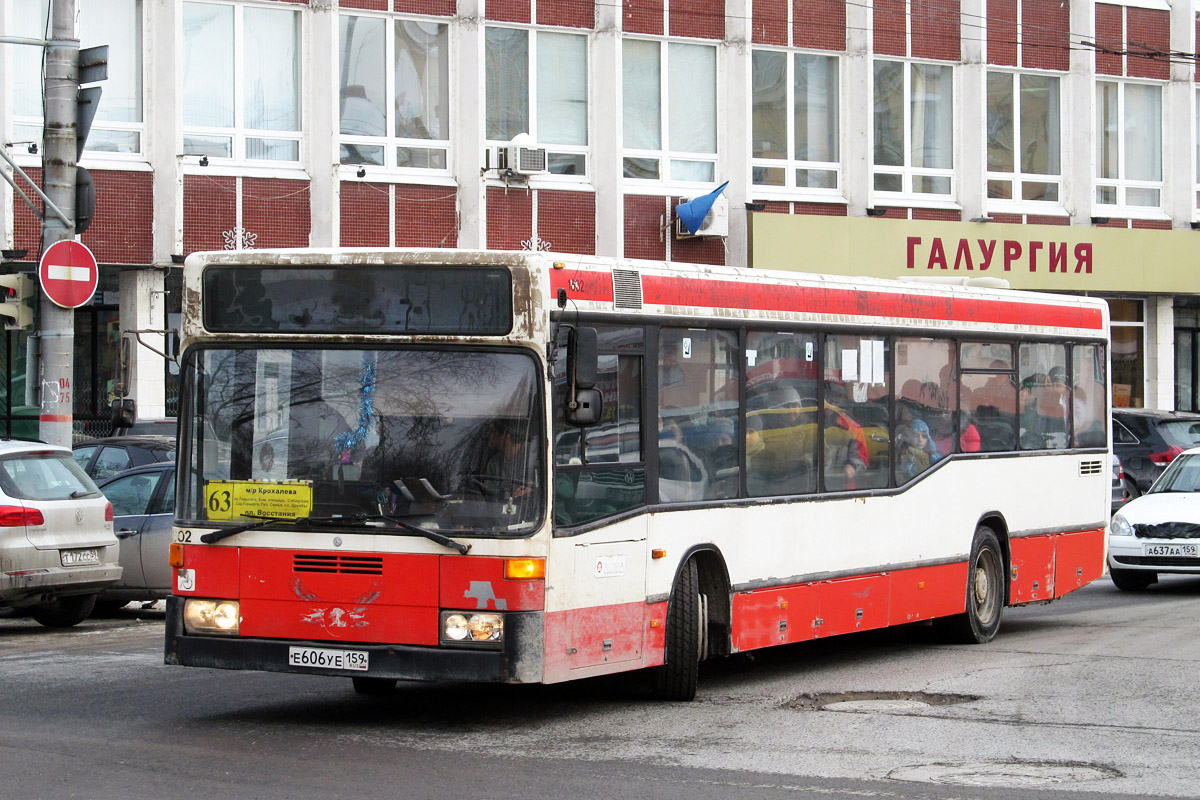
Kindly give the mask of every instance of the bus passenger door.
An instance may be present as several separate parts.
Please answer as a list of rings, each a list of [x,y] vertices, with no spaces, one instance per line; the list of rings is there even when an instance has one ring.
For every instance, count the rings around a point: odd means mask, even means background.
[[[645,610],[645,538],[627,540],[583,543],[575,545],[573,586],[580,607],[569,613],[566,650],[569,669],[593,668],[642,659]],[[595,669],[596,675],[610,670]]]

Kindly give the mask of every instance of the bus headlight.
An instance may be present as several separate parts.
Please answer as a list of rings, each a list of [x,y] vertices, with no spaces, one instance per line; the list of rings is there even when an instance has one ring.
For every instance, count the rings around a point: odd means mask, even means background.
[[[192,633],[234,635],[239,634],[240,616],[239,602],[232,600],[214,600],[189,598],[184,601],[183,617],[185,632]]]
[[[1128,521],[1119,513],[1113,516],[1110,521],[1110,528],[1112,535],[1126,537],[1134,535],[1132,527]]]
[[[503,640],[503,616],[495,613],[474,614],[465,612],[442,612],[441,641],[445,644],[455,644],[489,646],[499,646]]]

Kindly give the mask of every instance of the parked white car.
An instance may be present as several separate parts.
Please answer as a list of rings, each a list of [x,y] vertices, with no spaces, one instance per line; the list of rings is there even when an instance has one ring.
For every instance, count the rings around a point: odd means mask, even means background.
[[[1108,563],[1112,582],[1122,590],[1139,591],[1156,582],[1159,573],[1200,574],[1200,446],[1186,450],[1175,458],[1144,495],[1130,501],[1113,516],[1110,523]]]
[[[121,577],[111,504],[74,459],[70,449],[37,442],[4,439],[0,441],[0,581],[0,605],[10,606],[49,627],[69,627],[90,615],[99,592],[117,582]]]

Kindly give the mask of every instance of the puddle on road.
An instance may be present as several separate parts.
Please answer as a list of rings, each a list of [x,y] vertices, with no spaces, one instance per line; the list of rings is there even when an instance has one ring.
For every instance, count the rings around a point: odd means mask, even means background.
[[[819,710],[861,713],[895,713],[918,712],[934,706],[943,706],[971,702],[981,698],[975,695],[917,692],[857,691],[859,692],[826,693],[822,694],[803,693],[788,703],[788,707],[798,710]]]
[[[931,764],[902,767],[889,772],[887,777],[896,780],[965,786],[980,788],[1031,788],[1055,784],[1103,780],[1122,777],[1122,772],[1110,767],[1080,763],[1014,761],[997,763],[977,762]]]

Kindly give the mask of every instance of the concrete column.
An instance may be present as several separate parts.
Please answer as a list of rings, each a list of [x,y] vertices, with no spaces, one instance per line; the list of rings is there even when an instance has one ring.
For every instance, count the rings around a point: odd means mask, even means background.
[[[1170,295],[1152,295],[1147,298],[1148,317],[1146,331],[1145,377],[1146,381],[1146,407],[1160,409],[1175,409],[1174,297]]]
[[[1177,59],[1170,62],[1170,79],[1163,98],[1164,120],[1164,150],[1163,154],[1164,206],[1171,217],[1174,228],[1187,228],[1195,218],[1195,189],[1197,173],[1196,148],[1193,139],[1194,117],[1192,97],[1196,90],[1193,63]],[[1176,2],[1172,6],[1170,12],[1170,48],[1176,52],[1195,52],[1195,10],[1192,4]]]
[[[871,167],[873,159],[873,104],[872,85],[873,9],[869,3],[847,3],[845,7],[846,18],[847,52],[842,64],[841,97],[841,133],[843,170],[842,177],[843,194],[848,202],[848,215],[853,216],[865,216],[865,209],[872,205]]]
[[[1094,191],[1095,161],[1095,62],[1093,49],[1086,44],[1094,41],[1095,31],[1094,2],[1071,2],[1070,7],[1070,71],[1064,78],[1064,103],[1066,117],[1063,128],[1063,203],[1074,225],[1089,225],[1095,200]]]
[[[960,35],[962,64],[957,71],[956,83],[958,131],[957,158],[958,199],[962,207],[962,219],[969,220],[984,216],[986,211],[986,137],[980,135],[986,120],[986,32],[979,27],[979,20],[986,18],[986,0],[963,0],[961,6]]]
[[[718,185],[727,179],[731,182],[724,192],[729,201],[729,234],[726,240],[726,263],[731,266],[746,266],[749,262],[748,214],[744,203],[753,198],[751,160],[752,117],[750,96],[752,61],[751,0],[726,0],[726,44],[719,49],[719,64],[723,64],[718,90],[718,109],[725,109],[719,118],[723,142],[719,141],[719,160],[722,174],[716,176]]]
[[[339,40],[339,14],[334,3],[310,3],[309,24],[303,75],[304,87],[305,167],[310,177],[311,247],[332,247],[340,244],[340,182],[338,177],[340,153],[337,141],[340,122],[338,118],[339,68],[338,54]]]
[[[597,32],[594,37],[591,54],[590,74],[592,105],[590,113],[591,149],[591,179],[595,192],[596,255],[620,257],[624,254],[624,204],[622,159],[621,155],[623,120],[622,89],[621,4],[599,4],[596,8]]]
[[[458,184],[459,229],[458,242],[460,248],[485,248],[487,239],[486,235],[485,182],[481,174],[485,136],[485,110],[484,17],[483,0],[458,0],[458,23],[453,29],[458,39],[451,51],[457,57],[450,70],[457,90],[451,118],[453,146],[452,168]]]

